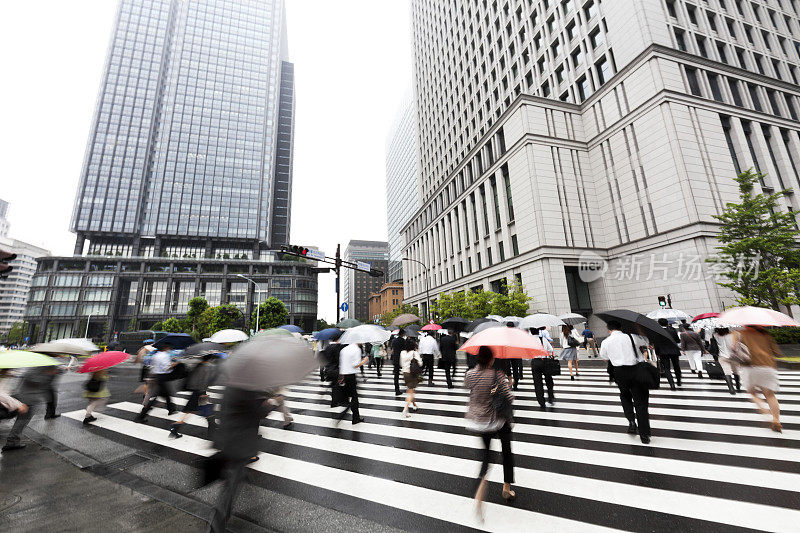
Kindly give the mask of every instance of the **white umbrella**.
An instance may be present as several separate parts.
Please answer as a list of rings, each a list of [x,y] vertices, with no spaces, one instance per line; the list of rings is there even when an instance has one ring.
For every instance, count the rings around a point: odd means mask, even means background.
[[[367,324],[356,326],[348,329],[343,333],[338,342],[342,344],[378,343],[382,343],[388,340],[391,336],[391,332],[378,326]]]
[[[587,321],[586,317],[576,313],[566,313],[558,317],[565,323],[569,325],[574,325],[584,323]]]
[[[471,333],[474,334],[478,333],[487,329],[502,327],[506,327],[505,325],[498,322],[484,322],[484,323],[477,325]]]
[[[222,343],[231,343],[244,341],[248,339],[248,335],[242,331],[234,329],[225,329],[217,332],[207,339],[211,342]]]
[[[498,315],[487,315],[485,318],[499,322],[501,322],[505,319],[504,318]]]
[[[566,325],[560,318],[554,315],[545,313],[536,313],[527,316],[516,326],[523,329],[558,326]]]
[[[666,309],[660,308],[647,313],[646,317],[656,320],[663,318],[667,319],[669,323],[673,324],[683,320],[690,321],[692,317],[691,317],[686,313],[680,310],[674,309]]]
[[[507,324],[508,322],[512,322],[516,327],[522,320],[522,317],[512,316],[507,316],[502,319],[502,323]]]
[[[65,339],[60,339],[54,342],[61,342],[71,344],[79,347],[85,350],[92,352],[96,352],[101,349],[96,345],[88,338],[63,338]]]

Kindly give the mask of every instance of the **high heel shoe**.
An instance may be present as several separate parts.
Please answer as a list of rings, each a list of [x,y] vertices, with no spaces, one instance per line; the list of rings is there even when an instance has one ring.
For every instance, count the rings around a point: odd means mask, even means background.
[[[516,495],[514,491],[510,490],[506,491],[507,490],[503,489],[502,494],[503,499],[508,503],[513,502],[515,499]]]

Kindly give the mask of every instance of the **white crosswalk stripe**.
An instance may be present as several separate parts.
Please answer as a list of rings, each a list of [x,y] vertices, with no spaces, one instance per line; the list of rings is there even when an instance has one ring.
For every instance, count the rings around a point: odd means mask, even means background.
[[[435,387],[419,386],[417,399],[421,409],[408,419],[401,416],[402,398],[395,396],[390,368],[380,379],[370,370],[366,384],[359,382],[360,410],[367,422],[356,425],[336,422],[327,387],[312,377],[286,390],[287,404],[294,414],[294,428],[283,431],[278,413],[260,429],[263,440],[261,459],[250,467],[272,479],[286,479],[309,487],[309,501],[335,507],[336,494],[360,499],[367,510],[375,504],[375,494],[392,494],[379,503],[445,527],[449,524],[490,531],[594,531],[643,528],[613,519],[632,512],[652,531],[705,530],[711,524],[770,531],[795,531],[800,519],[800,445],[800,373],[782,371],[783,435],[769,431],[764,416],[756,412],[744,393],[731,397],[724,383],[685,375],[682,391],[655,390],[650,406],[654,439],[649,447],[628,434],[615,386],[608,383],[603,370],[584,369],[579,380],[556,379],[556,407],[540,410],[529,379],[516,391],[514,436],[516,502],[510,507],[490,498],[483,523],[477,520],[470,495],[480,466],[480,440],[463,430],[467,396],[463,389],[447,389],[439,378]],[[130,402],[115,402],[93,424],[104,431],[192,455],[207,456],[213,452],[200,417],[190,417],[182,439],[169,439],[169,424],[178,417],[157,406],[151,412],[148,426],[131,421],[142,405]],[[487,476],[496,489],[502,482],[502,468],[496,463]],[[173,398],[177,406],[185,405],[188,392],[178,392]],[[215,386],[209,393],[219,403],[225,389]],[[83,410],[64,415],[82,421]],[[383,521],[378,508],[369,519]]]

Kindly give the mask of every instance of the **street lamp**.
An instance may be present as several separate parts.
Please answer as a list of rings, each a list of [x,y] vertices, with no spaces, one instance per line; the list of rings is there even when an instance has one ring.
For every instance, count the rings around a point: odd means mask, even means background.
[[[257,307],[256,326],[255,331],[258,332],[259,330],[260,306],[260,292],[261,292],[259,284],[247,277],[241,274],[236,274],[236,276],[244,279],[248,281],[254,285],[256,289],[257,295]]]
[[[418,260],[410,258],[404,257],[401,260],[415,262],[422,266],[425,270],[426,290],[426,322],[429,321],[430,311],[429,307],[430,307],[429,282],[429,272],[427,266],[422,262]]]
[[[88,338],[88,334],[90,321],[92,314],[93,313],[90,313],[87,318],[87,321],[85,333],[85,338]]]

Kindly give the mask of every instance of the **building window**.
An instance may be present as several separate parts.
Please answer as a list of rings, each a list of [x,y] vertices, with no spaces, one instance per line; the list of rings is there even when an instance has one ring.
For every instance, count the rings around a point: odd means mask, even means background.
[[[800,183],[800,173],[798,173],[798,168],[795,162],[795,157],[792,150],[789,135],[790,135],[788,130],[781,129],[781,137],[788,156],[788,159],[795,175],[796,180]]]
[[[487,260],[488,264],[489,267],[493,266],[493,261],[492,252],[491,248],[487,248],[486,252],[487,256]]]
[[[495,219],[496,225],[496,229],[499,229],[501,226],[501,220],[499,202],[499,198],[496,181],[494,175],[490,180],[490,185],[492,192],[494,204]]]
[[[489,223],[487,203],[486,199],[485,184],[482,184],[479,189],[479,191],[481,198],[483,215],[484,229],[484,235],[487,236],[489,235]]]
[[[674,34],[677,48],[680,50],[685,52],[687,49],[683,30],[674,29]]]
[[[742,172],[733,142],[731,132],[731,128],[730,117],[722,115],[720,117],[724,134],[731,158],[732,158],[737,175]]]
[[[685,69],[687,80],[691,94],[697,96],[702,96],[699,81],[697,75],[697,71],[692,68],[687,68]]]
[[[769,156],[779,182],[781,189],[786,189],[779,165],[773,151],[772,144],[772,137],[770,127],[762,124],[761,127],[762,133],[765,138],[766,145]]]
[[[719,77],[715,74],[708,74],[708,79],[712,94],[713,98],[717,101],[722,102],[724,101],[722,93],[720,88],[719,81]]]
[[[509,172],[507,164],[504,164],[501,169],[502,175],[503,176],[506,194],[507,208],[507,212],[509,223],[513,222],[515,219],[513,203]]]
[[[763,110],[758,94],[757,86],[748,83],[748,88],[754,108],[758,111],[763,111]]]
[[[505,256],[504,245],[503,241],[499,241],[498,244],[498,249],[500,261],[505,261]]]
[[[520,255],[519,254],[519,250],[517,236],[516,234],[515,234],[511,236],[512,248],[512,252],[514,256]]]
[[[738,81],[732,78],[728,79],[730,89],[734,102],[735,106],[743,107],[743,101],[740,94],[739,89]]]
[[[610,79],[612,75],[609,61],[605,56],[595,63],[596,71],[599,83],[602,85],[606,83]]]

